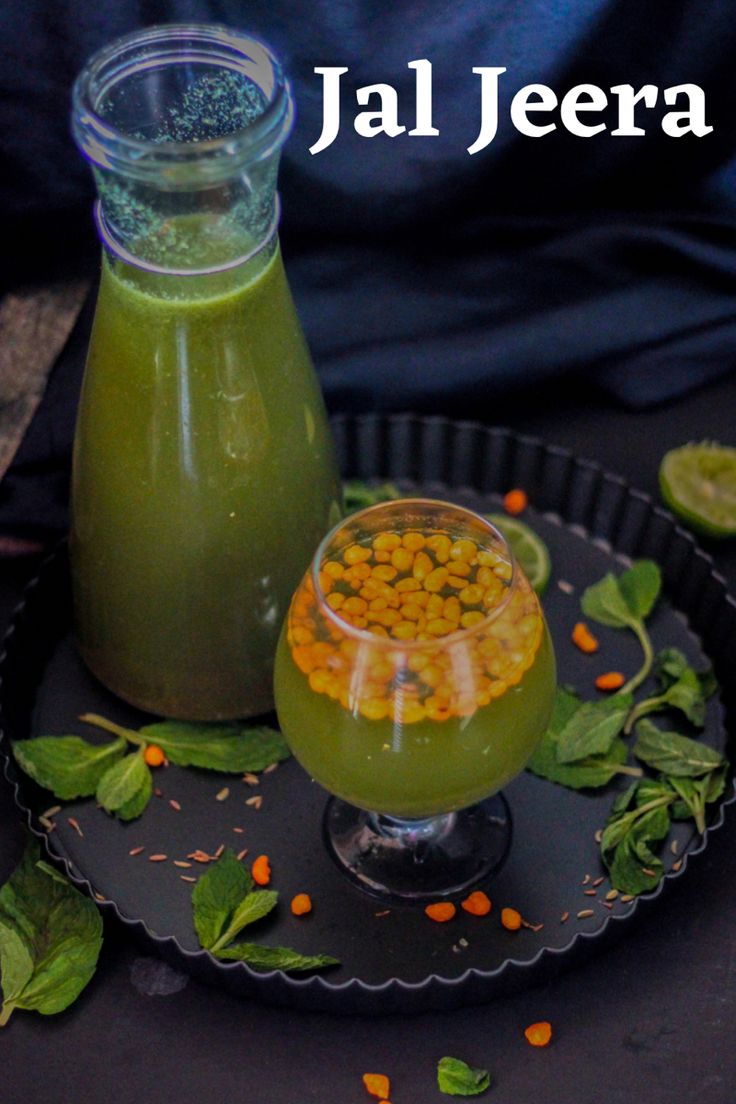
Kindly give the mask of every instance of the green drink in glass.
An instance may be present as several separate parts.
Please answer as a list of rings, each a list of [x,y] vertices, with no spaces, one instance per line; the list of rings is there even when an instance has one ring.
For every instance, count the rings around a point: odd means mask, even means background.
[[[275,687],[279,718],[290,747],[308,772],[333,794],[325,818],[326,839],[335,860],[363,888],[390,897],[418,899],[464,890],[500,866],[509,846],[510,822],[504,799],[494,795],[523,769],[546,727],[552,709],[556,676],[553,650],[538,600],[500,533],[483,517],[449,504],[417,499],[381,504],[348,518],[324,539],[292,602],[277,651]]]

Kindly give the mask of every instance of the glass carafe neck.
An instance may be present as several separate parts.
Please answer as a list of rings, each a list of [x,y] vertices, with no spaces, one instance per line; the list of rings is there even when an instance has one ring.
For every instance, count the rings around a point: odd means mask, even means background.
[[[255,38],[217,26],[170,25],[150,28],[121,38],[92,58],[75,83],[72,124],[75,140],[92,166],[98,191],[97,220],[101,240],[114,255],[129,263],[166,274],[203,273],[242,264],[274,236],[278,220],[277,177],[280,149],[293,124],[293,104],[289,87],[277,58]]]

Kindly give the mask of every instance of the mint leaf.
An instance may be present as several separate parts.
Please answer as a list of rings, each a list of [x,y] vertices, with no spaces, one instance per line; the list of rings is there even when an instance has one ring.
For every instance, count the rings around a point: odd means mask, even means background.
[[[226,849],[216,863],[210,865],[193,888],[192,898],[194,926],[202,947],[209,950],[216,944],[226,930],[231,918],[242,901],[252,891],[253,881],[249,872],[237,858],[231,849]]]
[[[679,681],[686,671],[693,669],[682,651],[673,647],[661,650],[657,655],[654,665],[654,674],[665,690],[673,684]],[[700,685],[702,699],[707,700],[717,690],[718,685],[712,670],[711,668],[695,673]]]
[[[97,802],[109,812],[116,812],[125,819],[133,819],[147,804],[152,788],[150,770],[144,760],[144,752],[142,748],[120,760],[107,770],[99,782],[96,793]]]
[[[489,1088],[491,1080],[489,1072],[484,1069],[471,1067],[461,1060],[450,1057],[444,1057],[438,1062],[437,1073],[438,1087],[443,1094],[463,1096],[473,1096],[481,1094]]]
[[[37,842],[31,838],[19,865],[0,890],[0,962],[4,999],[0,1025],[5,1024],[14,1009],[34,1010],[44,1014],[53,1014],[63,1010],[74,1001],[93,975],[102,942],[102,922],[94,903],[56,875],[53,879],[39,863],[39,848]],[[29,959],[32,965],[32,972],[28,974]]]
[[[250,943],[237,943],[216,952],[218,958],[231,961],[244,961],[254,969],[267,971],[279,969],[283,971],[303,971],[322,968],[340,964],[338,959],[328,955],[305,955],[285,947],[264,946]]]
[[[675,800],[676,794],[666,780],[644,779],[628,789],[615,803],[601,838],[601,855],[610,875],[613,886],[625,893],[638,894],[654,888],[663,876],[663,864],[651,848],[668,834],[670,824],[670,807]]]
[[[616,738],[622,730],[633,700],[631,694],[620,694],[595,702],[587,702],[581,705],[567,722],[559,735],[557,743],[557,759],[560,764],[573,763],[592,755],[604,754],[608,752]]]
[[[536,775],[573,789],[596,788],[604,786],[618,773],[640,775],[641,771],[636,768],[625,766],[628,750],[622,740],[615,738],[604,755],[589,755],[573,763],[563,764],[558,761],[557,746],[560,733],[581,708],[583,704],[575,693],[563,687],[558,687],[551,719],[547,730],[526,767]]]
[[[696,778],[721,767],[724,762],[723,756],[713,748],[675,732],[662,731],[652,722],[644,719],[637,726],[637,741],[633,749],[634,755],[649,766],[669,776]]]
[[[632,620],[632,613],[627,601],[620,589],[617,578],[609,572],[603,579],[587,588],[581,598],[581,606],[585,615],[595,621],[608,627],[621,628],[630,627]]]
[[[69,800],[94,794],[101,778],[112,764],[121,758],[125,752],[127,745],[125,739],[119,738],[105,744],[92,744],[77,736],[45,736],[14,742],[12,750],[14,757],[21,769],[43,787],[50,790],[60,799]]]
[[[219,944],[225,945],[233,940],[243,928],[268,915],[276,905],[278,898],[278,893],[270,890],[257,890],[248,894],[236,908],[229,921],[226,929],[216,944],[211,948],[214,954],[220,949]]]
[[[649,616],[659,595],[661,587],[661,573],[657,564],[653,561],[644,559],[637,561],[619,577],[618,586],[631,614],[635,620],[643,621]]]
[[[191,723],[176,721],[162,721],[143,727],[138,734],[148,742],[156,744],[162,748],[170,762],[180,766],[189,766],[232,773],[261,770],[273,763],[288,758],[290,751],[281,733],[276,729],[263,725],[246,725]]]

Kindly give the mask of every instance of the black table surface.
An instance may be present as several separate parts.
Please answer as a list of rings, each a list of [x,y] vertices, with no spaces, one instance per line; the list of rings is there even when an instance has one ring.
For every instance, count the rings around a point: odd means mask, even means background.
[[[152,958],[114,923],[106,923],[104,947],[96,976],[71,1010],[52,1018],[17,1012],[0,1036],[0,1100],[5,1104],[30,1104],[50,1099],[66,1104],[141,1104],[142,1100],[165,1104],[307,1104],[348,1104],[368,1100],[360,1078],[368,1070],[390,1075],[392,1104],[429,1104],[447,1099],[436,1089],[435,1064],[445,1054],[491,1069],[494,1085],[484,1098],[502,1104],[629,1104],[633,1099],[655,1104],[725,1104],[736,1098],[736,924],[736,824],[732,806],[725,827],[713,837],[703,857],[648,916],[616,945],[541,988],[461,1011],[386,1018],[338,1017],[265,1007],[176,975]],[[487,421],[506,424],[596,460],[644,490],[657,494],[657,467],[664,450],[687,441],[708,438],[735,444],[736,378],[731,377],[667,407],[639,414],[614,408],[602,398],[561,387],[520,396],[485,413]],[[5,786],[0,786],[0,880],[6,879],[23,845],[23,829]],[[6,621],[32,565],[22,562],[0,566],[0,619]],[[523,1037],[524,1026],[543,1018],[553,1023],[554,1041],[544,1050],[531,1049]],[[736,592],[736,542],[708,548]]]

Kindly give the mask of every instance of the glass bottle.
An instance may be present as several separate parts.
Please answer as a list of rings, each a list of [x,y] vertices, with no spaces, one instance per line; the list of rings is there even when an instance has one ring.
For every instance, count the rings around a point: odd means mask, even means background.
[[[139,708],[172,717],[204,721],[249,716],[271,709],[273,661],[278,635],[292,593],[323,533],[339,515],[340,486],[323,401],[286,281],[278,243],[277,160],[294,118],[290,89],[277,59],[262,43],[224,27],[168,24],[125,36],[91,58],[74,88],[73,133],[92,168],[98,193],[95,215],[103,249],[101,282],[79,410],[73,461],[70,547],[76,639],[89,669],[113,692]]]

